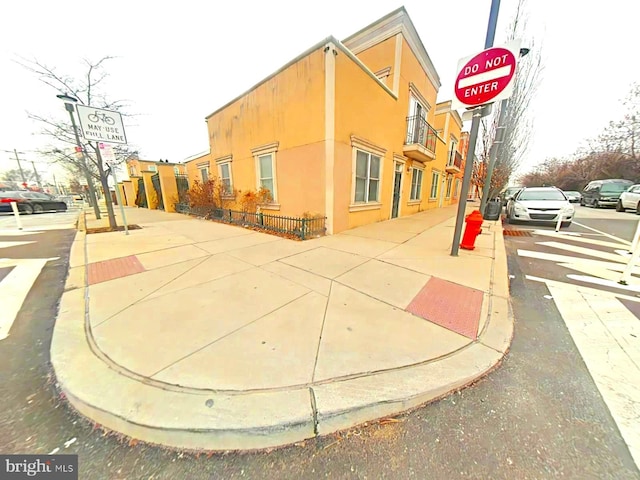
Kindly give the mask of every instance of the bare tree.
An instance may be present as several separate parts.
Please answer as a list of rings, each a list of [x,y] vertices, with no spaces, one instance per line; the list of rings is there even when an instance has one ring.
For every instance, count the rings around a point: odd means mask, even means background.
[[[108,77],[108,73],[105,69],[105,63],[115,58],[107,56],[95,61],[84,59],[84,74],[77,77],[66,75],[36,59],[32,60],[21,59],[18,63],[31,72],[43,83],[47,85],[57,92],[75,97],[80,105],[94,106],[98,108],[118,111],[124,116],[128,116],[122,111],[129,105],[123,100],[112,101],[102,90],[104,80]],[[62,122],[54,118],[28,112],[28,116],[42,125],[42,134],[47,136],[52,140],[52,144],[46,153],[57,162],[69,167],[72,172],[83,171],[100,182],[105,195],[105,200],[110,227],[114,230],[117,226],[113,206],[109,192],[107,172],[101,156],[99,147],[97,142],[92,142],[81,139],[83,149],[88,162],[86,166],[82,160],[71,154],[64,153],[65,148],[76,147],[76,140],[72,125],[67,122]],[[127,146],[119,146],[114,148],[117,160],[122,161],[134,152]]]
[[[529,146],[532,128],[532,119],[529,113],[529,107],[539,85],[543,71],[542,46],[534,37],[527,35],[527,25],[528,19],[526,0],[519,0],[512,20],[508,28],[507,40],[522,39],[523,56],[519,59],[512,96],[507,101],[496,104],[493,113],[481,122],[479,149],[477,153],[479,161],[487,165],[492,147],[496,149],[494,166],[488,198],[493,198],[505,187],[513,173],[519,166]],[[502,125],[498,125],[502,106],[505,110]],[[484,190],[485,176],[477,180]],[[502,138],[497,138],[500,129]]]

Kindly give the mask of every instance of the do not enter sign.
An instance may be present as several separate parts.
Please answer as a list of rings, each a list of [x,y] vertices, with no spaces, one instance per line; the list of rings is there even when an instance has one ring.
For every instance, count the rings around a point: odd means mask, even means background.
[[[493,47],[470,57],[462,58],[458,64],[458,72],[454,87],[455,96],[452,108],[471,108],[508,98],[512,95],[519,49],[519,40],[504,46]]]

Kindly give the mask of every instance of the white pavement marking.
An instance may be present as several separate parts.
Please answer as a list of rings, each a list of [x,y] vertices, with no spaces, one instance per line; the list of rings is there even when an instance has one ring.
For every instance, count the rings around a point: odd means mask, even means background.
[[[42,231],[32,230],[20,230],[22,231],[14,230],[0,230],[0,236],[21,236],[26,235],[37,234],[42,233]]]
[[[615,257],[620,259],[619,262],[610,262],[602,260],[580,258],[566,255],[554,254],[530,250],[518,249],[517,252],[519,256],[551,261],[559,263],[586,264],[584,265],[596,265],[605,268],[609,266],[613,268],[624,268],[626,260],[622,257]]]
[[[640,465],[640,421],[640,369],[638,361],[640,321],[615,299],[607,299],[597,295],[586,295],[575,289],[563,289],[546,284],[565,323],[590,373],[622,435],[636,464]]]
[[[605,241],[589,238],[584,238],[574,235],[572,235],[570,239],[571,241],[576,242],[599,246],[621,249],[622,248],[627,251],[625,247],[629,246],[618,242],[611,242]],[[552,232],[554,231],[536,231],[535,233],[538,235],[553,237],[557,238],[561,238],[567,234]]]
[[[0,267],[14,266],[13,270],[0,282],[0,291],[2,292],[3,300],[2,308],[0,310],[0,340],[6,339],[14,322],[16,317],[20,310],[24,301],[43,268],[48,261],[58,259],[59,257],[53,258],[31,259],[0,259]]]
[[[597,250],[556,242],[550,241],[552,242],[537,242],[536,244],[548,247],[554,248],[588,256],[596,257],[604,260],[613,261],[611,262],[626,261],[623,257],[617,254],[604,252]]]
[[[557,232],[549,230],[533,230],[533,233],[539,235],[545,235],[549,236],[558,237],[569,236],[578,237],[582,236],[582,234],[577,232],[569,232],[565,231],[561,232]]]
[[[616,281],[595,277],[583,275],[568,274],[567,277],[572,280],[603,286],[613,288],[617,288],[623,290],[635,292],[640,292],[640,283],[636,283],[632,285],[626,285],[620,284]]]
[[[572,290],[576,289],[581,292],[587,294],[592,294],[610,298],[617,298],[640,303],[640,297],[636,296],[631,296],[618,292],[614,292],[606,291],[594,288],[577,285],[566,282],[557,281],[530,275],[525,275],[525,279],[542,283],[558,288],[562,288]]]
[[[573,223],[574,224],[592,231],[625,244],[626,245],[631,245],[631,242],[607,233],[588,226],[580,223],[574,220]]]
[[[4,241],[5,242],[0,242],[0,249],[5,248],[9,248],[17,246],[29,244],[36,243],[35,241],[18,241],[14,242]]]

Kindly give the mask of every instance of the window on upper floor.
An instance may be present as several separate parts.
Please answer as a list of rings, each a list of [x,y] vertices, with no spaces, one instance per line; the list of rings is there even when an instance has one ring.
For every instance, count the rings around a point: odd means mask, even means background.
[[[451,138],[449,150],[448,161],[448,165],[453,165],[454,163],[458,145],[458,141],[452,136]]]
[[[174,167],[174,174],[176,175],[180,174],[180,170],[179,167],[175,166]]]
[[[148,170],[153,172],[157,172],[157,166],[155,165],[150,165],[148,168]]]

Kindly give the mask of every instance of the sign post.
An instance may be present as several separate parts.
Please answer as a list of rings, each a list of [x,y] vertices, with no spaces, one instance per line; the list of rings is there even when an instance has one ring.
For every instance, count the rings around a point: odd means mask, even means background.
[[[458,64],[458,71],[454,89],[455,94],[452,103],[453,110],[462,108],[473,111],[473,115],[463,181],[459,199],[451,256],[457,256],[461,237],[469,187],[475,154],[475,149],[480,119],[483,115],[482,111],[494,102],[508,98],[513,94],[517,61],[520,51],[520,40],[515,40],[506,45],[493,48],[496,27],[500,0],[492,0],[490,13],[485,42],[485,50],[477,54],[461,59]]]

